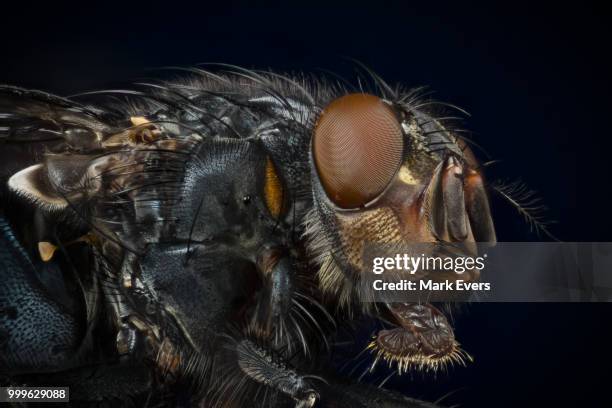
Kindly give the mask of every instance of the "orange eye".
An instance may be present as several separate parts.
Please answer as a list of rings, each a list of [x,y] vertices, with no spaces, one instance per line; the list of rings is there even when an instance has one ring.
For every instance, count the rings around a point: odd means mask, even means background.
[[[319,178],[329,198],[342,209],[353,209],[361,207],[379,196],[391,181],[399,168],[403,157],[404,142],[400,123],[391,108],[379,98],[372,95],[359,93],[346,95],[331,102],[323,111],[315,127],[313,139],[313,157]]]

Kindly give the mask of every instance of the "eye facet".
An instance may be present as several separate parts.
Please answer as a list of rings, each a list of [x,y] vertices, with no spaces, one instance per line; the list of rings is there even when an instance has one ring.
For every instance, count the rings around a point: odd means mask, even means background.
[[[400,123],[392,109],[381,98],[368,94],[358,93],[344,96],[333,101],[325,108],[316,125],[313,138],[313,157],[319,178],[329,198],[339,207],[345,209],[355,209],[363,206],[379,196],[393,179],[401,164],[403,156],[404,140]]]

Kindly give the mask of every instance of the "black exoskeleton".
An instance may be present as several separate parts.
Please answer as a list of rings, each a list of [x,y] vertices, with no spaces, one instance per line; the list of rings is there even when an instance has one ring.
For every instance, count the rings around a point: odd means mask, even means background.
[[[337,334],[363,315],[382,319],[387,326],[371,342],[373,366],[382,358],[401,375],[411,368],[435,368],[465,357],[446,318],[431,304],[372,304],[358,288],[366,268],[361,257],[365,240],[382,243],[495,241],[495,233],[481,176],[472,153],[449,126],[451,118],[436,116],[433,102],[424,102],[414,93],[393,89],[374,76],[379,95],[350,90],[322,81],[232,68],[222,74],[188,68],[189,77],[166,83],[137,85],[133,90],[100,91],[67,98],[6,86],[0,87],[0,378],[3,385],[69,385],[74,406],[101,405],[235,407],[430,407],[434,406],[342,376],[332,361]]]

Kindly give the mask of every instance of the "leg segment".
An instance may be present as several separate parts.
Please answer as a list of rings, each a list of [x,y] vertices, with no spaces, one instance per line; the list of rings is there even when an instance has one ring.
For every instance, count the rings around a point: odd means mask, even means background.
[[[304,375],[298,374],[296,370],[290,366],[279,357],[259,346],[249,340],[242,340],[237,344],[236,349],[238,360],[238,364],[241,370],[246,376],[260,384],[271,388],[295,400],[295,408],[308,408],[313,407],[319,396]]]

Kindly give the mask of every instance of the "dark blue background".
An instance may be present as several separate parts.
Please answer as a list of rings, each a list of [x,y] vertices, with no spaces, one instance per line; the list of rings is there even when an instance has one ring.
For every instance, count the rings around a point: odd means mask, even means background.
[[[381,1],[341,6],[314,3],[303,7],[254,7],[232,2],[192,5],[169,2],[158,5],[92,5],[88,1],[68,7],[30,5],[19,11],[2,11],[0,81],[65,94],[114,86],[156,74],[145,69],[169,65],[190,65],[202,62],[227,62],[253,68],[312,72],[323,67],[350,78],[355,67],[341,57],[350,56],[370,66],[390,83],[401,82],[409,86],[430,85],[436,97],[467,109],[473,115],[468,126],[493,158],[504,160],[489,171],[489,178],[521,178],[542,197],[549,208],[547,219],[559,221],[551,230],[564,241],[611,241],[609,193],[611,80],[609,12],[588,4],[567,6],[512,2],[504,4],[475,5],[464,2],[398,5]],[[477,357],[475,364],[433,377],[417,376],[393,383],[414,395],[433,399],[453,390],[459,390],[447,401],[469,407],[514,406],[611,406],[610,388],[612,306],[606,304],[524,305],[475,304],[457,320],[457,333],[465,348]],[[500,240],[536,240],[516,213],[497,199],[493,207]]]

